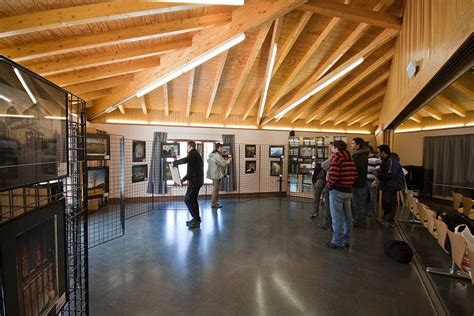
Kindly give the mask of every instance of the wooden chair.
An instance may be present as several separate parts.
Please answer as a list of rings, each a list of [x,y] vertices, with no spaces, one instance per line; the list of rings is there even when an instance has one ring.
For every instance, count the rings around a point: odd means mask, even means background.
[[[466,256],[467,244],[466,240],[461,234],[457,234],[448,230],[448,235],[451,245],[451,255],[452,259],[456,265],[460,274],[462,273],[465,274],[463,278],[471,279],[467,271],[464,271],[464,267],[462,265],[463,258]]]
[[[471,270],[470,272],[471,282],[474,286],[474,250],[473,250],[468,247],[467,249],[467,253],[470,261],[470,266]]]
[[[464,272],[459,270],[454,258],[458,259],[459,253],[462,249],[462,244],[457,237],[461,237],[464,242],[464,252],[466,248],[466,244],[464,238],[457,234],[454,238],[454,243],[457,245],[453,245],[453,241],[450,239],[452,251],[451,262],[451,268],[447,269],[430,267],[426,267],[426,271],[430,273],[459,278],[466,279],[470,279],[469,275]],[[437,239],[438,243],[443,250],[447,253],[449,253],[446,249],[445,244],[448,234],[456,235],[449,231],[446,224],[440,220],[434,217],[434,226],[436,227],[437,235]],[[460,263],[458,264],[462,264],[462,257]],[[456,248],[456,250],[453,249]]]
[[[408,208],[411,214],[410,213],[409,219],[397,219],[397,221],[403,223],[415,224],[419,224],[421,223],[417,220],[417,216],[418,212],[417,207],[418,200],[414,197],[413,196],[410,191],[406,190],[405,193],[405,197],[407,205],[406,205]]]
[[[426,209],[428,209],[428,207],[424,204],[419,202],[417,203],[418,207],[418,218],[421,224],[423,224],[423,226],[427,227],[426,216]]]
[[[463,202],[463,198],[462,194],[457,193],[453,192],[452,191],[453,201],[453,208],[458,211],[458,212],[463,213],[463,208],[461,208],[461,203]]]
[[[471,198],[463,197],[462,202],[463,200],[463,212],[464,216],[472,220],[474,220],[474,211],[472,208],[473,204],[473,200]]]
[[[425,209],[426,215],[427,228],[431,235],[437,238],[437,233],[435,228],[434,221],[436,217],[436,212],[428,208],[429,209]]]

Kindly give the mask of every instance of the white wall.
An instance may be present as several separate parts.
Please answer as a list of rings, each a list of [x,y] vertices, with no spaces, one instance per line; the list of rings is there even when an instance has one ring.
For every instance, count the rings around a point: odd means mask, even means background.
[[[407,165],[411,165],[422,166],[423,162],[423,147],[424,137],[435,136],[460,135],[470,134],[474,134],[474,127],[465,128],[451,129],[416,132],[404,133],[395,134],[394,138],[394,142],[393,151],[399,154],[402,164]]]

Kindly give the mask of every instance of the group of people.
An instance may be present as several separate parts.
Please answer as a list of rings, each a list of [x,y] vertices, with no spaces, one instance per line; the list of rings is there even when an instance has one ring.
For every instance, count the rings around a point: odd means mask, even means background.
[[[328,247],[336,249],[350,246],[350,238],[352,227],[358,227],[362,228],[366,226],[366,215],[375,217],[376,211],[378,190],[382,191],[382,206],[384,214],[379,226],[386,228],[393,227],[396,211],[397,192],[404,187],[404,176],[399,157],[396,153],[392,153],[388,145],[379,145],[377,154],[362,138],[354,138],[351,142],[351,154],[347,149],[347,144],[343,141],[338,140],[330,144],[331,155],[327,160],[316,166],[313,175],[313,181],[314,193],[312,218],[318,217],[320,213],[320,201],[323,197],[322,208],[325,212],[321,215],[322,220],[317,226],[323,229],[333,229],[332,239],[324,244]]]

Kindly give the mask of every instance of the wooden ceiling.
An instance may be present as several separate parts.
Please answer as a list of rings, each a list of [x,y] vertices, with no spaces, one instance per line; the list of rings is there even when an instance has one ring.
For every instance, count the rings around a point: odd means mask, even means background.
[[[131,1],[113,2],[77,0],[65,2],[59,0],[37,1],[16,1],[2,0],[0,4],[0,54],[10,58],[88,101],[88,118],[95,122],[122,120],[172,124],[233,125],[259,127],[332,128],[336,126],[374,131],[376,127],[390,68],[394,45],[402,22],[403,0],[271,0],[266,1],[246,0],[244,5],[214,5],[225,1],[196,0],[179,3],[167,1]],[[134,97],[138,91],[183,65],[242,32],[247,36],[244,41],[142,97]],[[363,63],[279,118],[275,116],[313,89],[329,80],[360,57],[364,58]],[[435,107],[439,112],[473,110],[457,99],[448,106],[442,104],[448,102],[440,97]],[[276,56],[265,104],[261,104],[266,78],[270,71],[270,57],[276,45]],[[257,119],[260,105],[264,113],[262,119]],[[449,92],[442,97],[451,98]]]

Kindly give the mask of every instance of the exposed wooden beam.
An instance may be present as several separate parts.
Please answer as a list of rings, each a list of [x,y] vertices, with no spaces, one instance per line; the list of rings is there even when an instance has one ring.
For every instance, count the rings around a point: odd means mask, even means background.
[[[186,117],[190,117],[191,111],[192,99],[194,83],[195,71],[195,69],[192,69],[189,73],[189,78],[188,89],[186,107]]]
[[[467,86],[463,85],[459,80],[452,84],[452,88],[453,87],[456,89],[471,100],[474,100],[474,91],[470,90]]]
[[[90,68],[82,71],[75,71],[67,73],[50,76],[47,77],[47,79],[63,87],[77,84],[112,77],[141,71],[150,67],[155,67],[160,65],[159,57],[152,57],[151,59],[143,60],[137,60],[121,63]]]
[[[442,114],[437,110],[431,107],[431,106],[426,105],[422,107],[422,111],[423,111],[428,115],[437,120],[442,120]]]
[[[136,27],[131,27],[112,31],[80,36],[74,36],[66,38],[2,49],[2,54],[18,62],[51,55],[106,46],[115,44],[133,42],[141,40],[145,40],[197,31],[216,26],[225,24],[231,21],[231,13],[222,13],[218,14],[184,19],[179,19]]]
[[[422,118],[417,114],[413,114],[413,115],[409,117],[409,119],[417,123],[420,123]]]
[[[142,111],[144,115],[147,115],[148,111],[147,107],[146,102],[145,96],[142,96],[140,99],[140,104]]]
[[[127,74],[129,75],[124,75],[105,79],[97,80],[80,84],[69,86],[67,89],[75,94],[80,95],[84,93],[92,92],[98,90],[110,88],[133,82],[134,78],[134,74]]]
[[[143,2],[107,2],[101,3],[63,8],[7,17],[0,19],[1,30],[0,31],[0,38],[19,35],[34,32],[44,31],[52,29],[113,20],[130,18],[156,14],[166,13],[191,9],[198,7],[197,5],[192,5]]]
[[[354,94],[348,99],[343,102],[339,107],[339,109],[344,109],[379,85],[388,79],[389,73],[387,72],[376,79],[372,81]],[[319,117],[322,114],[327,111],[336,100],[340,98],[341,95],[338,93],[331,98],[319,106],[314,112],[310,114],[309,119],[305,122],[308,124]],[[329,114],[325,116],[329,116]],[[326,119],[327,117],[323,118]]]
[[[22,63],[27,68],[43,76],[47,76],[70,71],[75,71],[87,68],[105,65],[120,62],[155,56],[168,52],[189,47],[192,43],[192,38],[176,41],[145,47],[130,48],[112,53],[108,54],[98,54],[72,58],[62,59],[49,62],[33,64],[31,61]]]
[[[125,110],[123,106],[124,105],[119,105],[118,107],[120,112],[122,113],[120,114],[125,114]]]
[[[183,50],[178,54],[167,53],[161,56],[161,66],[155,69],[151,69],[135,75],[135,80],[126,87],[120,89],[113,89],[111,96],[96,101],[94,105],[88,112],[89,119],[93,119],[100,115],[104,114],[108,108],[134,96],[137,91],[146,87],[183,66],[191,60],[203,55],[222,44],[230,40],[241,33],[253,30],[264,24],[272,21],[278,17],[286,14],[305,2],[305,0],[279,0],[273,2],[269,7],[268,2],[252,2],[239,7],[232,12],[232,22],[220,27],[200,32],[193,39],[193,45]]]
[[[168,88],[168,83],[166,83],[163,85],[163,89],[164,105],[164,111],[166,116],[169,116],[169,105]]]
[[[300,18],[299,18],[298,22],[292,30],[287,39],[281,48],[279,48],[276,61],[272,72],[272,76],[274,76],[284,61],[286,57],[297,40],[302,32],[309,21],[313,14],[312,12],[304,12]]]
[[[109,88],[107,89],[103,89],[86,93],[80,94],[79,97],[86,101],[90,101],[104,97],[110,95],[111,91],[111,89]]]
[[[465,117],[467,116],[466,111],[463,107],[457,104],[448,98],[440,94],[437,97],[436,95],[436,99],[444,105],[448,110],[461,117]]]
[[[173,0],[145,0],[148,1],[166,3],[177,3],[175,2],[182,3],[194,4],[213,5],[219,5],[238,6],[243,5],[245,1],[243,0],[177,0],[179,1]]]
[[[337,26],[342,19],[336,18],[331,19],[331,20],[305,54],[292,69],[290,73],[285,80],[278,90],[269,101],[269,105],[268,110],[271,110],[284,94],[288,90],[288,86],[293,82],[295,78],[300,72],[304,66],[330,34]]]
[[[353,5],[346,5],[330,0],[311,0],[299,8],[302,10],[309,11],[320,14],[330,16],[337,17],[357,22],[361,22],[376,26],[397,30],[401,30],[402,19],[396,16],[394,16],[381,12],[374,12],[369,9]]]
[[[334,125],[337,125],[343,122],[345,122],[352,118],[357,114],[363,109],[382,98],[386,91],[382,90],[363,100],[358,104],[354,104],[348,107],[344,108],[341,107],[339,111],[331,115],[334,119]]]
[[[210,115],[212,110],[215,99],[219,85],[221,78],[225,65],[228,54],[228,50],[227,50],[218,57],[219,58],[214,79],[214,82],[212,83],[212,87],[210,100],[207,109],[206,114],[206,118],[209,118]]]
[[[225,114],[226,120],[230,115],[244,85],[261,48],[264,42],[269,30],[271,26],[271,23],[265,23],[259,30],[257,34],[256,39],[252,46],[248,57],[240,73],[240,75],[235,83],[235,87],[228,102],[228,105]]]
[[[363,127],[379,119],[381,114],[377,113],[373,115],[363,121],[360,126]]]
[[[358,60],[362,57],[366,58],[374,51],[386,43],[397,35],[399,33],[397,31],[389,30],[385,30],[378,36],[368,45],[358,53],[350,58],[345,62],[335,69],[319,80],[313,83],[306,88],[295,95],[287,102],[278,109],[274,111],[274,113],[269,115],[265,123],[266,124],[271,121],[276,114],[284,110],[289,107],[294,103],[309,93],[314,89],[323,84],[338,73],[339,73],[357,60]]]
[[[255,88],[248,102],[246,107],[247,109],[244,114],[243,119],[244,120],[248,119],[247,118],[250,114],[255,106],[257,105],[262,93],[265,83],[262,79],[259,85]]]
[[[362,113],[358,115],[352,119],[347,123],[347,126],[351,126],[362,120],[379,112],[381,108],[381,103],[372,106],[368,109],[367,109]]]

